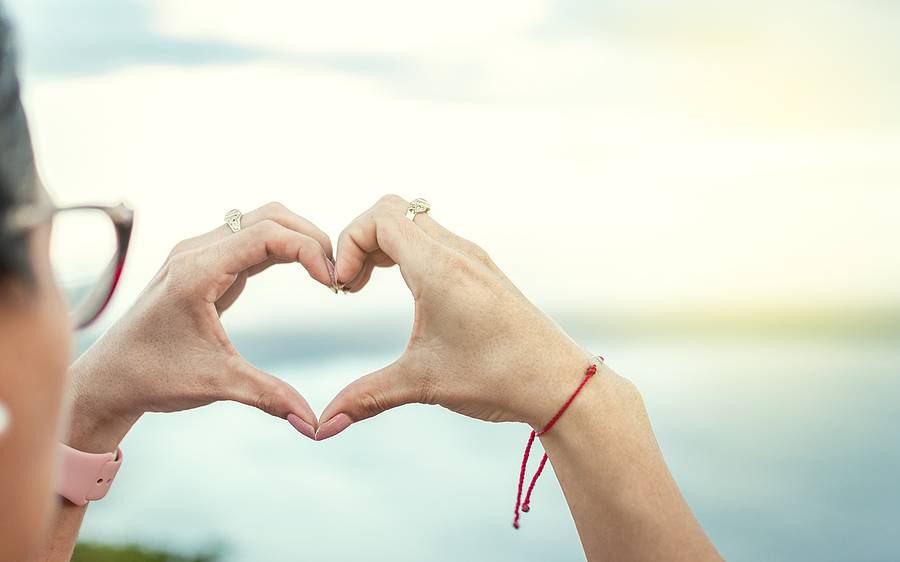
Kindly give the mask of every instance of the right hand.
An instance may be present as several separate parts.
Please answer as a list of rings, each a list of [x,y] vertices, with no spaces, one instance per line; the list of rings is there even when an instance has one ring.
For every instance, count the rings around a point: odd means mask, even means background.
[[[415,321],[407,349],[400,358],[384,368],[354,381],[337,395],[322,413],[316,439],[329,438],[354,423],[406,403],[438,404],[461,414],[488,421],[521,421],[538,428],[547,423],[581,379],[590,362],[591,355],[577,346],[556,324],[529,302],[480,247],[448,231],[427,214],[418,214],[413,222],[404,217],[408,202],[395,195],[386,196],[352,222],[339,236],[335,270],[338,283],[355,293],[365,286],[374,268],[398,265],[415,301]]]
[[[303,396],[286,382],[255,367],[237,352],[221,325],[220,316],[241,294],[249,278],[276,264],[298,263],[318,282],[329,288],[334,284],[331,241],[318,227],[279,204],[271,203],[243,216],[243,229],[234,234],[224,224],[211,232],[180,242],[130,310],[73,365],[71,397],[73,412],[68,443],[74,447],[97,452],[112,450],[139,417],[146,412],[172,412],[199,407],[221,400],[237,401],[288,421],[300,432],[313,439],[317,419]]]

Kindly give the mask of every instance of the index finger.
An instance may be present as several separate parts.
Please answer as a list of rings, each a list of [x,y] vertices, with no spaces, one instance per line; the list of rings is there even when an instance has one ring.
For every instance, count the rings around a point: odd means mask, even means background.
[[[278,223],[285,227],[310,237],[318,241],[329,259],[334,259],[331,240],[324,232],[309,220],[295,213],[281,203],[271,202],[241,216],[241,223],[243,230],[266,220]],[[227,225],[223,224],[213,230],[199,236],[186,240],[181,244],[183,249],[193,249],[209,245],[230,237],[233,233]]]
[[[206,287],[213,287],[215,295],[211,295],[217,300],[240,273],[270,260],[300,263],[314,279],[328,287],[333,283],[329,269],[329,263],[324,250],[318,241],[272,221],[265,220],[229,236],[218,242],[198,250],[200,279]]]
[[[408,285],[413,288],[433,263],[432,258],[446,248],[403,215],[408,204],[405,200],[395,195],[389,195],[382,198],[371,208],[358,217],[346,227],[338,239],[335,266],[335,276],[339,286],[354,280],[363,268],[368,255],[380,250],[398,265]]]

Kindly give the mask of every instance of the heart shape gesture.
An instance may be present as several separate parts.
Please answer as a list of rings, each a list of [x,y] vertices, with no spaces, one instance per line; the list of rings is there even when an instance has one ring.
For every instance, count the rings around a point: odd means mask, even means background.
[[[194,408],[220,400],[234,400],[287,420],[303,435],[319,440],[331,437],[352,424],[394,407],[411,402],[438,404],[468,416],[491,421],[523,421],[537,427],[548,419],[591,358],[524,297],[479,247],[445,229],[426,213],[406,218],[407,200],[390,194],[350,223],[340,236],[335,263],[329,237],[305,219],[274,202],[243,216],[243,229],[235,233],[227,226],[178,244],[130,311],[90,350],[73,365],[73,423],[67,440],[84,450],[111,451],[144,411],[165,412]],[[348,385],[323,411],[320,424],[304,398],[291,385],[251,365],[233,348],[218,317],[239,297],[248,279],[277,263],[299,262],[318,283],[354,292],[364,289],[374,268],[398,265],[415,301],[415,322],[407,350],[397,361]]]
[[[520,514],[529,511],[531,491],[550,455],[567,497],[589,559],[661,559],[718,560],[717,554],[690,513],[661,456],[639,395],[632,385],[603,365],[591,365],[591,357],[525,298],[480,247],[446,230],[426,213],[407,216],[407,200],[387,195],[350,223],[339,238],[335,263],[328,237],[308,221],[274,203],[243,216],[243,229],[233,233],[228,225],[177,246],[130,311],[71,367],[72,418],[65,441],[78,450],[98,453],[112,451],[143,412],[184,410],[220,400],[235,400],[289,421],[300,433],[317,440],[330,438],[355,423],[407,402],[438,404],[467,416],[490,421],[518,421],[554,431],[532,431],[521,467],[513,524],[518,529]],[[398,266],[415,302],[415,320],[407,348],[396,361],[347,385],[326,407],[319,422],[302,396],[285,382],[254,367],[239,355],[223,330],[219,317],[240,295],[248,278],[276,263],[299,262],[318,283],[354,292],[364,289],[375,267]],[[547,450],[529,486],[524,488],[527,457],[536,436]],[[60,533],[73,543],[77,526],[60,525]],[[602,369],[603,384],[584,384]],[[578,403],[567,411],[576,394]],[[70,520],[80,522],[81,511]]]

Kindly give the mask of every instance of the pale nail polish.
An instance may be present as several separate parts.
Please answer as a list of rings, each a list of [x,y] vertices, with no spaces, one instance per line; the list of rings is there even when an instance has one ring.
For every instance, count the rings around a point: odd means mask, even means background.
[[[315,433],[315,439],[319,441],[330,438],[344,430],[352,424],[353,420],[347,415],[343,413],[339,413],[321,425]]]
[[[335,288],[337,285],[335,274],[335,267],[332,261],[326,256],[325,259],[326,267],[328,271],[332,287]]]
[[[316,440],[316,433],[312,426],[294,414],[292,413],[287,415],[287,421],[299,432],[305,436],[313,440]]]

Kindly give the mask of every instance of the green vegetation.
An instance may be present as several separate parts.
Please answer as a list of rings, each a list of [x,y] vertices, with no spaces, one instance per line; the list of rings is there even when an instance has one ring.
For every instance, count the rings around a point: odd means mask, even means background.
[[[79,543],[75,549],[72,562],[215,562],[220,557],[216,554],[179,555],[145,548],[133,545],[115,546],[110,546],[91,543]]]

